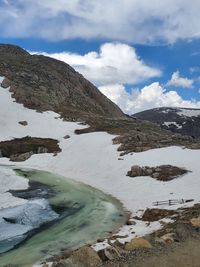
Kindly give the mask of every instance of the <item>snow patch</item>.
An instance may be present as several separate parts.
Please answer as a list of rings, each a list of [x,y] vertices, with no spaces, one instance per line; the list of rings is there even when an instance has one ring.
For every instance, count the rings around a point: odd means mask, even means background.
[[[173,125],[177,127],[175,128],[182,129],[182,125],[177,124],[179,123],[173,122],[165,122],[162,124],[168,127],[170,127],[170,125]]]
[[[177,112],[178,115],[188,117],[199,117],[200,115],[200,110],[194,109],[179,109],[181,110]]]

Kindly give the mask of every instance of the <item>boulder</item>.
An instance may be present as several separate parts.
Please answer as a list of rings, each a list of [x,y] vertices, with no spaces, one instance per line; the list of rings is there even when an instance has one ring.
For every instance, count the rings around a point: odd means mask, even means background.
[[[107,247],[99,251],[98,252],[99,257],[100,257],[103,262],[108,260],[112,260],[120,258],[121,255],[117,248],[113,247],[114,246],[111,246]]]
[[[28,152],[20,154],[15,154],[10,156],[10,161],[16,162],[20,162],[25,161],[31,157],[34,153],[31,151],[29,152]]]
[[[131,167],[131,171],[128,172],[128,175],[132,177],[142,176],[143,172],[141,167],[137,165],[135,165]]]
[[[99,256],[95,250],[88,246],[84,246],[84,247],[72,252],[70,256],[67,260],[66,263],[68,264],[70,261],[73,267],[77,266],[84,267],[95,267],[99,266],[102,262]],[[63,265],[68,267],[68,266],[72,267],[70,265]],[[57,265],[56,267],[58,267]]]
[[[62,138],[67,139],[71,138],[70,137],[70,135],[66,135]]]
[[[176,228],[175,232],[177,237],[179,241],[184,241],[192,236],[192,231],[191,227],[192,229],[191,225],[182,223],[179,223],[176,227]]]
[[[151,246],[150,242],[143,238],[135,238],[133,239],[125,245],[125,250],[131,251],[132,250],[143,248],[150,249],[148,248],[152,248],[152,244]]]
[[[23,126],[27,126],[28,124],[28,122],[26,121],[19,121],[18,123]]]
[[[10,83],[9,79],[5,78],[4,79],[1,84],[1,87],[6,89],[7,88],[9,87],[11,82]]]
[[[53,263],[52,267],[82,267],[82,266],[77,264],[71,263],[73,262],[69,259],[65,259],[67,260],[62,260],[57,263]]]
[[[192,225],[193,226],[198,228],[199,226],[200,228],[200,216],[197,218],[192,218],[190,221]]]
[[[164,235],[159,238],[164,241],[165,244],[170,244],[175,242],[176,238],[176,234],[174,233],[168,233]]]

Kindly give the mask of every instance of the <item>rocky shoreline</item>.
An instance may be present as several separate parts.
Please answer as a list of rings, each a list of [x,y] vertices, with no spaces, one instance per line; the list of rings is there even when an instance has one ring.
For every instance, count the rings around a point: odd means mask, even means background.
[[[128,267],[137,266],[143,267],[150,266],[159,267],[159,259],[156,264],[155,257],[171,257],[175,264],[174,254],[178,251],[183,250],[191,243],[199,244],[200,240],[200,235],[199,231],[200,227],[200,204],[195,204],[193,207],[189,208],[178,209],[175,215],[173,215],[173,222],[164,224],[162,229],[143,237],[133,239],[129,242],[122,244],[117,240],[114,242],[109,241],[110,247],[97,252],[89,246],[85,246],[75,251],[70,252],[66,251],[63,251],[62,255],[51,259],[52,261],[51,267],[97,267],[101,266],[110,267]],[[193,267],[197,267],[197,265],[193,265],[192,258],[190,263],[184,266]],[[47,262],[42,265],[44,267],[50,266]],[[175,266],[172,261],[171,264],[161,266]],[[177,252],[177,256],[181,257],[180,252]],[[148,265],[149,261],[155,265]],[[198,257],[197,252],[195,257]]]

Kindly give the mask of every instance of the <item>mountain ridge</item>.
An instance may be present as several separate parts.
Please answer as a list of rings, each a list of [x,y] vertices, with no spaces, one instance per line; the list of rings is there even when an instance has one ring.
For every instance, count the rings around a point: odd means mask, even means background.
[[[13,96],[17,102],[22,104],[26,107],[40,111],[52,110],[60,114],[65,118],[74,119],[81,119],[92,116],[121,117],[126,118],[124,114],[117,105],[116,105],[98,90],[92,83],[85,79],[82,75],[75,71],[72,67],[65,63],[52,58],[40,55],[30,55],[28,52],[17,46],[0,44],[0,75],[6,78],[2,84],[5,88],[10,87]]]
[[[200,109],[191,108],[171,107],[159,107],[161,108],[156,108],[148,110],[143,111],[132,115],[138,119],[147,121],[158,124],[161,128],[172,131],[174,133],[176,133],[189,136],[193,138],[198,139],[200,138]]]

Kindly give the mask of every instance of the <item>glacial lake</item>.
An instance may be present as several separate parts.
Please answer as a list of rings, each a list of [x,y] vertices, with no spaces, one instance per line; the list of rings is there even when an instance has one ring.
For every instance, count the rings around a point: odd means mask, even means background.
[[[50,258],[61,253],[63,251],[75,249],[85,244],[94,242],[99,238],[107,237],[109,233],[117,231],[124,223],[126,219],[126,215],[120,202],[108,195],[100,191],[93,188],[58,175],[43,171],[14,167],[0,166],[0,185],[3,181],[5,173],[5,168],[10,169],[15,173],[16,177],[23,177],[29,181],[29,188],[21,190],[12,190],[8,191],[15,197],[27,200],[23,204],[12,207],[0,208],[0,266],[5,266],[11,264],[22,267],[23,266],[27,267]],[[1,171],[4,167],[4,172]]]

